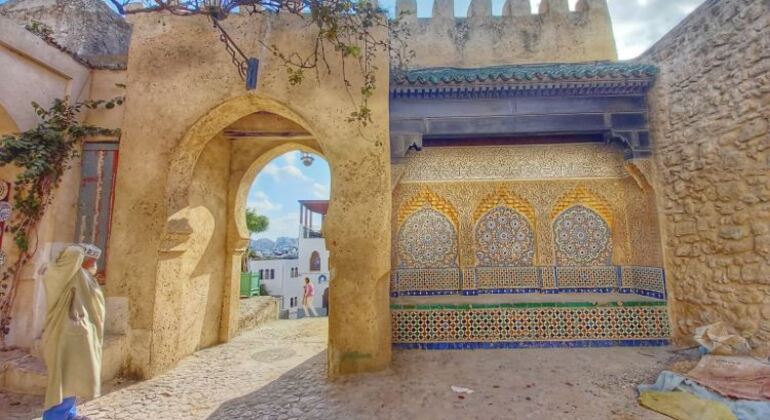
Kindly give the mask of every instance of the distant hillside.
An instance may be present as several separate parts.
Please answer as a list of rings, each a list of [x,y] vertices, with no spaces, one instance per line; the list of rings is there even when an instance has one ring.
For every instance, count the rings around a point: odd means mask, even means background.
[[[258,258],[265,258],[269,259],[278,258],[297,258],[298,248],[298,238],[280,237],[273,241],[266,238],[262,238],[251,241],[251,246],[253,250],[261,254]]]
[[[256,240],[252,240],[251,245],[252,249],[259,251],[268,251],[272,252],[275,247],[275,242],[269,239],[265,238],[261,238]]]
[[[285,237],[280,237],[276,239],[275,244],[275,249],[289,248],[294,247],[298,247],[298,240],[297,238]]]

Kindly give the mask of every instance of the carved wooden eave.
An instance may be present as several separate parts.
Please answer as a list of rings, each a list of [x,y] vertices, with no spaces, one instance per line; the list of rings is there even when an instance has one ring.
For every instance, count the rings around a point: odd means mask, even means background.
[[[617,62],[593,62],[587,63],[501,66],[474,69],[438,68],[394,72],[391,83],[390,106],[390,121],[392,156],[398,160],[410,148],[420,149],[426,139],[461,139],[467,145],[476,139],[497,138],[540,137],[546,145],[550,137],[594,139],[607,142],[618,142],[624,147],[626,159],[649,158],[651,154],[646,95],[653,84],[658,71],[656,67],[644,64]]]

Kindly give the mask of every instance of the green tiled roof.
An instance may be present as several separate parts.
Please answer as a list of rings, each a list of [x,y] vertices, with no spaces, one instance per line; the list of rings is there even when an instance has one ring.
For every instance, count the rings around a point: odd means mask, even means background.
[[[658,69],[652,65],[624,62],[592,62],[590,63],[559,64],[517,65],[498,66],[479,68],[433,68],[405,71],[395,77],[395,83],[401,85],[426,85],[449,84],[510,82],[532,82],[555,81],[584,80],[611,80],[648,79],[652,78],[658,73]]]

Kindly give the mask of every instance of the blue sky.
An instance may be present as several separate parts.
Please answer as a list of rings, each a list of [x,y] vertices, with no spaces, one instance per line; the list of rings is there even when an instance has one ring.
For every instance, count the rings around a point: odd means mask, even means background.
[[[274,239],[280,236],[297,237],[299,226],[299,207],[298,200],[305,199],[329,199],[330,173],[328,163],[318,155],[312,155],[315,159],[310,167],[304,166],[300,160],[300,151],[293,151],[278,157],[265,167],[258,175],[250,189],[247,201],[247,206],[256,209],[258,213],[268,216],[270,222],[268,230],[254,238],[267,238]],[[314,219],[315,227],[319,219]]]

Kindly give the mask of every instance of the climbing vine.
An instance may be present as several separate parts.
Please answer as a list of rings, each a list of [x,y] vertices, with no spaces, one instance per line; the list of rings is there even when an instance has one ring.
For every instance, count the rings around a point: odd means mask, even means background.
[[[259,44],[272,54],[286,69],[288,82],[292,85],[300,85],[312,72],[319,81],[321,73],[331,74],[335,71],[332,62],[337,60],[340,64],[338,72],[355,110],[348,115],[347,122],[356,122],[364,126],[372,122],[372,111],[368,103],[378,85],[376,59],[379,53],[389,54],[392,66],[399,68],[405,67],[415,53],[406,48],[406,40],[410,35],[410,28],[404,24],[401,15],[389,20],[386,10],[378,6],[376,0],[109,0],[118,12],[123,15],[159,12],[165,12],[178,16],[189,16],[204,15],[223,23],[232,12],[252,15],[281,14],[293,15],[304,21],[313,46],[305,51],[282,47],[257,40]],[[360,82],[352,75],[350,65],[357,65],[361,78]]]
[[[37,251],[37,228],[52,200],[63,175],[71,166],[73,159],[79,156],[79,146],[86,137],[119,135],[119,130],[108,129],[82,123],[78,118],[82,111],[101,108],[110,109],[124,102],[122,96],[111,99],[70,103],[67,99],[55,99],[52,106],[46,109],[33,101],[32,106],[39,119],[39,125],[22,133],[4,135],[0,140],[0,166],[12,165],[20,170],[13,184],[13,215],[7,228],[18,251],[15,261],[7,261],[0,278],[0,348],[6,348],[5,338],[9,332],[13,305],[22,269]]]

